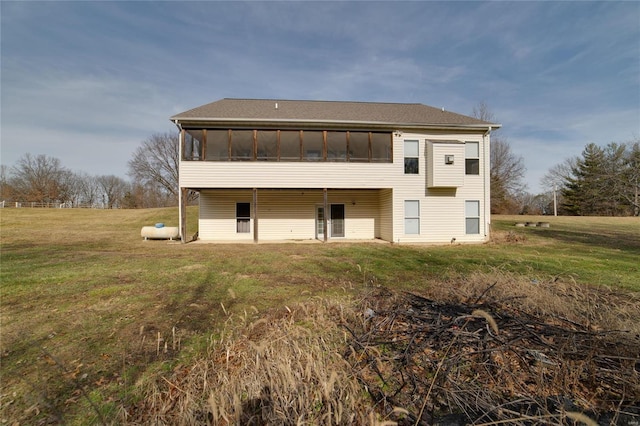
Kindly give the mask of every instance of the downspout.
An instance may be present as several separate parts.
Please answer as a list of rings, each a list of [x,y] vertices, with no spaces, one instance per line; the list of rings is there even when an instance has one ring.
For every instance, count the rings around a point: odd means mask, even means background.
[[[490,134],[493,126],[489,126],[487,131],[483,134],[483,144],[485,147],[485,166],[487,169],[483,175],[484,183],[484,199],[485,221],[484,228],[485,238],[487,241],[490,237],[491,214],[490,203]]]

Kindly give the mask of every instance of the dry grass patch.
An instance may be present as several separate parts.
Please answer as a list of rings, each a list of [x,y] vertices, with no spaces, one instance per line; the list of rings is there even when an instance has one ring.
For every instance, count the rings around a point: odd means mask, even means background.
[[[129,424],[144,424],[173,425],[178,424],[251,425],[336,424],[340,425],[369,424],[373,411],[369,399],[342,354],[347,344],[346,335],[339,323],[358,321],[349,302],[315,298],[307,302],[290,307],[284,307],[262,318],[248,315],[230,317],[219,337],[212,339],[207,357],[198,360],[191,365],[180,365],[169,376],[158,375],[139,382],[138,391],[145,396],[145,400],[128,409],[121,419]]]
[[[639,317],[640,293],[578,283],[570,276],[560,276],[549,279],[533,278],[514,273],[496,270],[495,272],[484,272],[478,271],[463,275],[455,275],[442,285],[432,286],[427,290],[427,295],[441,301],[476,303],[479,297],[485,303],[498,303],[505,307],[523,310],[542,318],[561,317],[593,330],[616,330],[628,332],[634,335],[640,335],[640,322]]]

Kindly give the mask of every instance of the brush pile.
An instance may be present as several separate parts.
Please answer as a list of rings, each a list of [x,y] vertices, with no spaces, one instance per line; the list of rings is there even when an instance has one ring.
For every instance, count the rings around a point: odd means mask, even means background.
[[[384,417],[400,411],[404,414],[393,419],[399,424],[447,425],[480,424],[571,424],[575,421],[597,424],[638,424],[640,393],[640,336],[630,331],[604,331],[597,326],[582,324],[553,312],[527,312],[517,306],[524,297],[506,296],[501,300],[489,296],[494,286],[487,286],[476,296],[469,292],[465,301],[451,294],[436,301],[418,294],[394,292],[378,288],[360,302],[363,321],[359,327],[344,323],[351,336],[350,346],[345,354]]]
[[[203,355],[137,382],[137,395],[145,395],[122,407],[121,423],[167,425],[371,425],[551,425],[638,425],[640,421],[640,345],[639,296],[634,293],[576,284],[570,279],[535,280],[502,272],[449,277],[447,282],[426,282],[411,292],[368,286],[357,293],[359,299],[312,297],[290,307],[277,307],[266,313],[229,314],[224,326],[213,335]]]

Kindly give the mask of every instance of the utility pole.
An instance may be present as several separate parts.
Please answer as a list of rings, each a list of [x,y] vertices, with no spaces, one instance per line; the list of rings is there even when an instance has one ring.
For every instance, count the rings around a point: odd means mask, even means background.
[[[557,216],[557,186],[558,185],[554,184],[553,194],[554,212],[554,216]]]

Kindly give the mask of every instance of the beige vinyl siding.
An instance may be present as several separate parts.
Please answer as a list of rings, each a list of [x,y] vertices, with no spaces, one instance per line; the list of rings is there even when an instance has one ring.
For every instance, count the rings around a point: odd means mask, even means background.
[[[380,209],[379,232],[376,237],[389,241],[393,241],[393,190],[389,189],[384,189],[380,191]]]
[[[194,188],[293,188],[337,188],[346,189],[355,188],[366,189],[391,188],[395,164],[387,163],[296,162],[245,162],[239,161],[217,162],[181,161],[180,166],[180,186]]]
[[[463,186],[448,188],[428,188],[428,169],[431,158],[428,154],[428,140],[451,140],[452,145],[459,141],[469,141],[480,142],[480,159],[486,154],[482,134],[425,134],[405,133],[399,138],[394,138],[394,165],[399,169],[393,182],[393,241],[401,243],[450,243],[453,238],[458,242],[480,242],[485,241],[483,222],[486,222],[485,209],[484,173],[488,166],[486,162],[481,162],[480,176],[464,176]],[[419,175],[405,175],[401,169],[404,160],[397,155],[404,140],[420,140],[420,154]],[[404,203],[407,199],[420,201],[420,235],[404,235]],[[481,235],[465,235],[465,200],[479,200],[481,212]],[[460,145],[461,149],[454,161],[464,163],[464,145]]]
[[[247,202],[251,203],[253,209],[253,197],[251,189],[242,191],[222,191],[216,192],[215,196],[206,190],[200,193],[200,215],[198,227],[199,239],[204,240],[214,240],[223,241],[228,240],[249,241],[253,241],[253,220],[251,220],[250,233],[236,233],[236,202]]]
[[[379,191],[329,191],[328,196],[329,204],[345,204],[345,239],[374,239],[376,236],[376,227],[379,227]]]
[[[258,220],[258,241],[291,240],[308,240],[316,238],[316,208],[323,205],[323,190],[276,190],[265,189],[257,191]],[[232,241],[253,240],[254,219],[251,220],[251,232],[247,234],[236,234],[235,202],[251,202],[253,207],[253,190],[205,190],[201,192],[199,231],[199,238],[204,241]],[[345,239],[375,239],[376,229],[379,225],[379,191],[345,190],[328,190],[328,204],[345,204]]]
[[[426,145],[427,149],[426,160],[427,186],[430,188],[441,187],[460,187],[464,185],[465,169],[465,146],[463,142],[453,141],[448,142],[427,140]],[[453,164],[446,164],[445,159],[446,156],[452,156]]]

